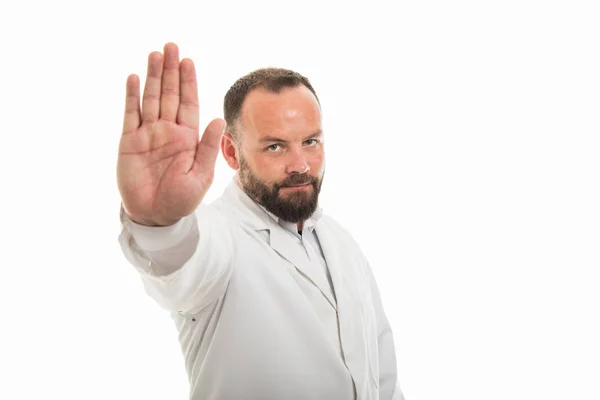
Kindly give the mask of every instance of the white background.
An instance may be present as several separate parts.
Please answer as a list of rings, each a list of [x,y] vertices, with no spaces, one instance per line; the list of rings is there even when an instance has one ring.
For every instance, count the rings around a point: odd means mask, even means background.
[[[1,49],[1,164],[0,399],[186,399],[188,386],[174,326],[167,315],[146,296],[136,274],[123,257],[117,242],[119,201],[115,173],[127,74],[136,73],[144,79],[147,54],[173,40],[196,63],[201,97],[201,126],[222,115],[222,98],[235,79],[258,67],[273,65],[294,69],[310,77],[323,103],[328,165],[322,200],[326,210],[353,231],[372,263],[395,334],[400,381],[407,400],[600,399],[600,138],[600,15],[593,1],[476,1],[326,2],[173,0],[157,2],[9,2],[0,9]],[[233,174],[220,157],[210,199],[219,195]]]

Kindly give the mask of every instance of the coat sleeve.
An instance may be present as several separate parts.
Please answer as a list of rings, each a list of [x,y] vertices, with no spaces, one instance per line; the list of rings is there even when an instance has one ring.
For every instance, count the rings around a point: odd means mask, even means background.
[[[397,362],[393,334],[392,330],[387,317],[384,311],[379,289],[370,267],[369,272],[371,284],[371,289],[372,299],[375,310],[377,324],[378,336],[379,375],[379,398],[382,400],[405,400],[401,391],[397,374]]]
[[[166,310],[184,314],[197,312],[219,298],[226,289],[231,273],[233,255],[233,233],[228,221],[213,205],[201,205],[196,212],[183,218],[173,225],[166,227],[149,227],[137,224],[129,219],[121,212],[122,228],[119,241],[124,256],[139,273],[147,294]]]

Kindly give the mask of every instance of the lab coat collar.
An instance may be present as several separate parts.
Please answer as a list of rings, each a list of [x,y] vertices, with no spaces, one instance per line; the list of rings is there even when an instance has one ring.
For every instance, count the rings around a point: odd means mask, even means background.
[[[256,231],[263,230],[269,230],[269,244],[275,251],[288,261],[314,284],[326,298],[333,308],[337,308],[336,302],[328,289],[330,285],[320,266],[310,262],[301,248],[290,234],[279,223],[279,218],[267,211],[244,192],[234,179],[225,191],[224,199],[231,208],[231,212],[236,214],[241,220]],[[305,224],[307,228],[316,226],[322,215],[322,209],[319,208]],[[330,250],[323,248],[325,254],[331,254]]]

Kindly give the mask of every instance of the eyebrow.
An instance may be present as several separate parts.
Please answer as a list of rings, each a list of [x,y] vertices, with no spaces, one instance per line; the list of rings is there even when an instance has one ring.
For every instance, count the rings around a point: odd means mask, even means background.
[[[260,142],[270,142],[287,143],[288,141],[277,137],[271,136],[267,136],[260,139]],[[322,131],[318,131],[318,132],[312,134],[304,138],[303,137],[303,141],[320,136],[324,133]]]

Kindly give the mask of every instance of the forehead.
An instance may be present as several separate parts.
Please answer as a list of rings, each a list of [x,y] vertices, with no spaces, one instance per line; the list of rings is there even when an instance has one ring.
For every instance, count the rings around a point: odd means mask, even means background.
[[[321,130],[321,111],[317,100],[313,93],[305,86],[301,86],[283,89],[278,93],[274,93],[262,88],[253,89],[247,96],[243,105],[241,119],[245,132],[249,137],[259,139],[263,136],[279,136],[284,137],[308,135]]]

